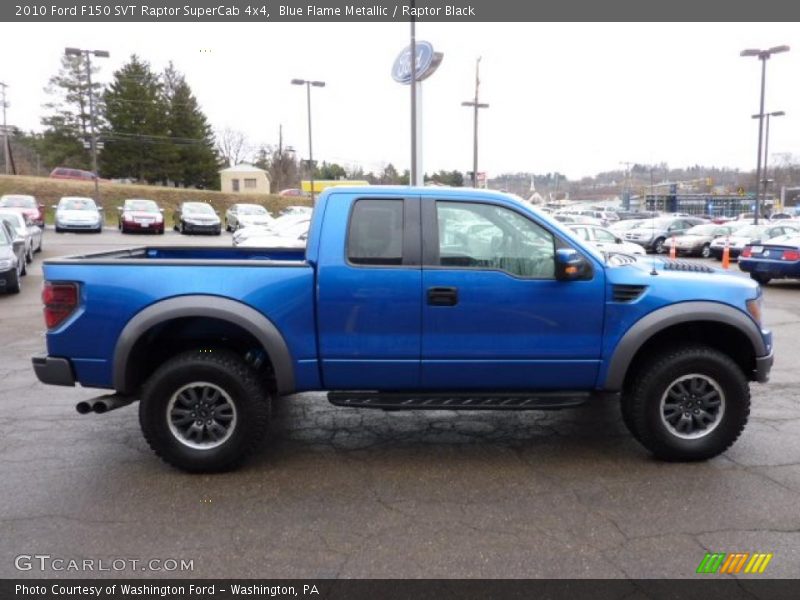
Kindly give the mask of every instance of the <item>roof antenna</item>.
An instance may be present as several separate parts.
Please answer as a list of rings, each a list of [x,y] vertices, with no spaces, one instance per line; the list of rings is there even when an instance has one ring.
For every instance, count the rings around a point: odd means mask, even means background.
[[[653,232],[653,236],[655,236],[656,226],[655,228],[656,201],[656,197],[654,193],[654,188],[652,176],[653,176],[653,171],[651,167],[651,195],[653,204],[651,214],[651,223]],[[650,273],[651,276],[657,276],[658,274],[656,267],[656,251],[653,247],[653,254],[652,269]]]

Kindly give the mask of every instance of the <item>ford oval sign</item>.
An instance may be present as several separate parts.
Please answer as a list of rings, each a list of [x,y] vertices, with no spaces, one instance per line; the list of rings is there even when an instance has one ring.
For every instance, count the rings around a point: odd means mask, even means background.
[[[441,62],[443,55],[442,53],[434,52],[432,45],[428,42],[424,41],[420,41],[415,43],[416,55],[416,80],[421,81],[430,76],[437,68]],[[399,54],[394,63],[392,69],[392,76],[395,81],[402,84],[410,84],[412,75],[411,50],[409,45]]]

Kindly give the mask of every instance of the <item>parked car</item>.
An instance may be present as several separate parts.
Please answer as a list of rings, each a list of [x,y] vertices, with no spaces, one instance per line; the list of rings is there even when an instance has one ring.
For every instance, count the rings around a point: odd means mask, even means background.
[[[690,229],[683,235],[675,239],[676,249],[676,253],[680,255],[693,256],[700,256],[708,259],[711,255],[711,244],[717,237],[731,235],[740,227],[734,224],[723,225],[719,225],[712,223],[705,223],[695,226]]]
[[[737,229],[729,236],[724,236],[716,239],[711,243],[710,250],[712,256],[721,261],[726,243],[728,244],[730,258],[735,260],[747,245],[765,241],[783,235],[794,233],[800,231],[800,223],[796,224],[782,222],[775,224],[771,224],[767,221],[757,225],[751,224]]]
[[[278,191],[278,195],[284,197],[301,197],[307,195],[303,191],[297,188],[289,188]]]
[[[23,238],[16,235],[12,228],[7,222],[0,220],[0,290],[10,293],[19,293],[21,289],[21,279],[26,273],[25,242]]]
[[[303,231],[307,231],[310,223],[310,217],[303,215],[286,215],[275,220],[270,226],[249,226],[239,229],[234,232],[232,241],[234,246],[244,245],[245,241],[255,237],[261,238],[288,237],[298,237]]]
[[[634,229],[645,221],[642,219],[627,219],[625,220],[620,220],[610,224],[608,227],[609,230],[618,235],[620,235],[629,230]]]
[[[222,225],[217,212],[210,204],[203,202],[184,202],[179,205],[173,216],[174,228],[182,234],[203,233],[209,233],[215,235],[221,235]]]
[[[669,249],[665,242],[669,237],[682,235],[694,226],[703,223],[703,220],[695,217],[661,217],[650,220],[644,220],[640,226],[624,233],[624,240],[639,244],[647,251],[652,251],[661,255]]]
[[[102,207],[98,206],[92,198],[67,196],[61,198],[58,205],[54,206],[55,212],[55,230],[57,234],[66,231],[91,231],[97,233],[102,233],[104,221]]]
[[[10,209],[4,210],[0,209],[0,219],[5,220],[10,222],[20,237],[24,238],[26,251],[26,260],[29,264],[33,259],[34,253],[39,253],[42,249],[42,230],[38,226],[28,223],[24,217],[20,212]]]
[[[118,207],[119,214],[118,229],[123,233],[129,233],[134,231],[164,234],[165,230],[163,211],[155,201],[147,199],[126,199],[121,207]]]
[[[774,221],[793,220],[795,217],[795,215],[785,212],[777,212],[769,215],[769,221],[773,222]]]
[[[28,220],[42,229],[45,229],[45,208],[43,204],[39,204],[34,196],[28,195],[8,194],[0,197],[0,209],[7,208],[13,208],[19,210],[24,216]]]
[[[591,244],[600,250],[606,252],[618,252],[636,255],[644,255],[645,251],[640,245],[633,243],[624,241],[621,237],[608,229],[596,226],[588,225],[569,225],[570,229],[577,234],[579,238]]]
[[[762,243],[745,246],[742,250],[739,261],[739,268],[743,271],[749,273],[752,279],[763,285],[767,285],[771,280],[788,278],[795,279],[800,279],[800,233],[793,233],[787,235],[779,236]]]
[[[226,231],[234,231],[240,228],[253,225],[260,226],[269,226],[274,220],[266,208],[260,205],[254,204],[237,203],[230,206],[226,212],[225,219],[225,225]]]
[[[569,213],[557,213],[553,215],[556,220],[564,224],[570,225],[571,224],[581,224],[598,226],[602,226],[602,221],[593,217]]]
[[[304,248],[306,245],[310,220],[305,221],[300,221],[278,233],[269,231],[257,232],[246,237],[234,241],[234,246],[241,247],[282,248]]]
[[[279,217],[297,215],[301,215],[310,216],[313,210],[311,206],[295,205],[291,205],[293,206],[288,206],[281,210]]]
[[[79,169],[61,167],[57,167],[52,170],[50,174],[50,178],[89,181],[94,181],[97,177],[93,172]],[[100,181],[104,181],[101,178]]]

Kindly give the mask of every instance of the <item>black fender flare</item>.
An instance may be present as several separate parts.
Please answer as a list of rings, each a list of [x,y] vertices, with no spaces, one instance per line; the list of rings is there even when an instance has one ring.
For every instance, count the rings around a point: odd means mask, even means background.
[[[269,319],[251,307],[237,301],[216,296],[206,295],[187,295],[159,301],[142,310],[129,320],[120,334],[115,347],[113,363],[113,386],[119,393],[132,393],[131,384],[128,380],[127,365],[130,354],[139,338],[154,326],[174,319],[188,317],[208,317],[230,322],[243,328],[258,340],[268,355],[274,370],[278,393],[282,395],[292,393],[295,388],[293,361],[288,347],[281,333]]]
[[[638,351],[646,341],[659,332],[673,325],[694,322],[715,322],[731,326],[745,334],[751,343],[756,357],[766,356],[769,352],[758,327],[752,319],[745,313],[728,305],[713,302],[694,301],[665,306],[646,315],[629,328],[618,343],[610,359],[605,381],[601,388],[608,391],[620,391],[631,362]]]

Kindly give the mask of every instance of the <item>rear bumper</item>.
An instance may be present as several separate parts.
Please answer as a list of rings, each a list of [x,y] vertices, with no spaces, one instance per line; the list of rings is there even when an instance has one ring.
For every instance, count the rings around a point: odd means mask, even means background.
[[[760,383],[764,383],[768,381],[770,371],[774,361],[774,354],[771,350],[770,353],[766,356],[756,358],[756,368],[754,372],[755,380]]]
[[[51,385],[71,386],[75,386],[75,379],[72,366],[68,359],[48,356],[36,356],[32,358],[33,368],[38,379],[43,383]]]

